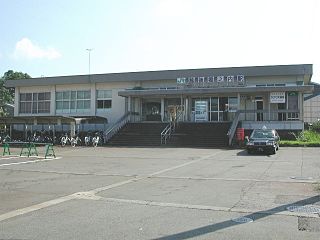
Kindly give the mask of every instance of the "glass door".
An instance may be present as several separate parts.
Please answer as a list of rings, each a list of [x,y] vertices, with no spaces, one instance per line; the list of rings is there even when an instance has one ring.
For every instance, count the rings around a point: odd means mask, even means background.
[[[256,110],[263,110],[263,100],[261,99],[262,100],[258,99],[260,100],[256,100]],[[256,120],[259,121],[263,121],[263,112],[257,112],[256,116]]]
[[[208,121],[208,101],[198,100],[196,100],[195,103],[195,122],[204,122]]]

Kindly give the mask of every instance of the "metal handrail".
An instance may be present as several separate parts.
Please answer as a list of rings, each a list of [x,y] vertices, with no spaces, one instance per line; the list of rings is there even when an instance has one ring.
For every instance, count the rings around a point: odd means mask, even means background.
[[[240,115],[245,115],[245,119],[240,120],[243,121],[247,121],[246,116],[247,118],[247,114],[264,114],[262,122],[265,121],[271,122],[274,121],[281,121],[277,120],[278,116],[274,114],[284,114],[284,118],[285,120],[280,120],[282,121],[295,121],[300,120],[300,113],[299,109],[290,110],[286,109],[280,110],[282,109],[274,110],[266,109],[264,110],[238,110],[235,115],[231,125],[227,134],[229,139],[229,146],[231,145],[240,119]]]
[[[131,116],[135,114],[132,112],[127,112],[114,124],[106,131],[105,137],[105,141],[107,142],[123,127],[126,123],[130,121]]]
[[[178,127],[179,119],[183,113],[182,111],[176,116],[176,118],[174,121],[170,121],[169,123],[164,129],[161,133],[161,144],[166,144],[168,139],[170,139],[171,135],[175,132],[176,127]]]
[[[236,131],[237,126],[238,126],[240,115],[241,112],[239,111],[237,111],[234,117],[233,121],[227,134],[229,139],[229,147],[232,143],[232,142],[234,135]]]
[[[175,122],[169,122],[169,123],[161,133],[161,144],[166,144],[168,139],[172,136],[171,135],[175,130]]]

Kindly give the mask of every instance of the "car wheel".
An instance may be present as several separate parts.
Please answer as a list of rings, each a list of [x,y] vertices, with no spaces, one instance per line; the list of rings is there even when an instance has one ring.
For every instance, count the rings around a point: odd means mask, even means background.
[[[252,150],[247,149],[247,153],[250,154],[252,154]]]
[[[271,154],[276,154],[276,147],[275,147],[271,150]]]

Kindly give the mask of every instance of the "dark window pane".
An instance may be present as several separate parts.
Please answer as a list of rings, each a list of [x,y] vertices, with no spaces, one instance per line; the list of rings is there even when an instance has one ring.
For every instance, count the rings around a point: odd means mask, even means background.
[[[38,93],[33,93],[33,101],[38,101]]]
[[[45,104],[44,109],[44,113],[50,113],[50,102],[46,101],[48,102],[43,103]]]
[[[104,108],[111,108],[112,101],[110,100],[104,100]]]
[[[103,107],[103,100],[98,100],[97,103],[97,108],[102,109]]]
[[[26,101],[32,101],[32,93],[26,93]]]
[[[61,92],[56,92],[56,100],[62,100],[63,98],[63,93]]]
[[[40,101],[45,100],[45,93],[39,93],[38,96],[38,100]]]
[[[218,99],[216,96],[215,98],[211,98],[211,111],[218,111]]]
[[[38,113],[38,102],[33,102],[32,105],[32,113]]]
[[[71,101],[70,104],[70,109],[76,109],[76,102],[75,101]]]
[[[77,103],[77,109],[84,109],[84,101],[82,100],[78,100]]]
[[[25,93],[21,93],[20,96],[20,101],[26,101],[26,94]]]
[[[90,109],[90,100],[85,100],[84,103],[84,109]]]
[[[51,93],[49,92],[45,92],[45,96],[44,99],[46,100],[50,100],[51,98]]]

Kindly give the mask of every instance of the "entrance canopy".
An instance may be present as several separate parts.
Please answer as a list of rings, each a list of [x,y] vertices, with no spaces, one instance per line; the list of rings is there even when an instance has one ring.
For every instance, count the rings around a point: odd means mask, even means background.
[[[7,124],[5,125],[14,124],[66,124],[77,124],[85,122],[88,123],[107,123],[107,119],[103,117],[95,116],[71,117],[73,116],[17,116],[13,117],[0,117],[0,124]]]
[[[170,88],[165,89],[161,88],[157,89],[143,89],[139,90],[129,89],[123,91],[119,91],[118,95],[124,97],[153,96],[151,97],[159,96],[175,96],[173,95],[181,96],[179,95],[199,96],[205,94],[209,94],[232,93],[245,93],[268,92],[275,92],[290,91],[294,91],[306,93],[312,93],[314,88],[312,85],[306,85],[302,86],[281,86],[277,87],[273,86],[271,87],[267,86],[259,87],[237,87],[215,88],[198,88],[182,89],[174,88],[170,89]]]

